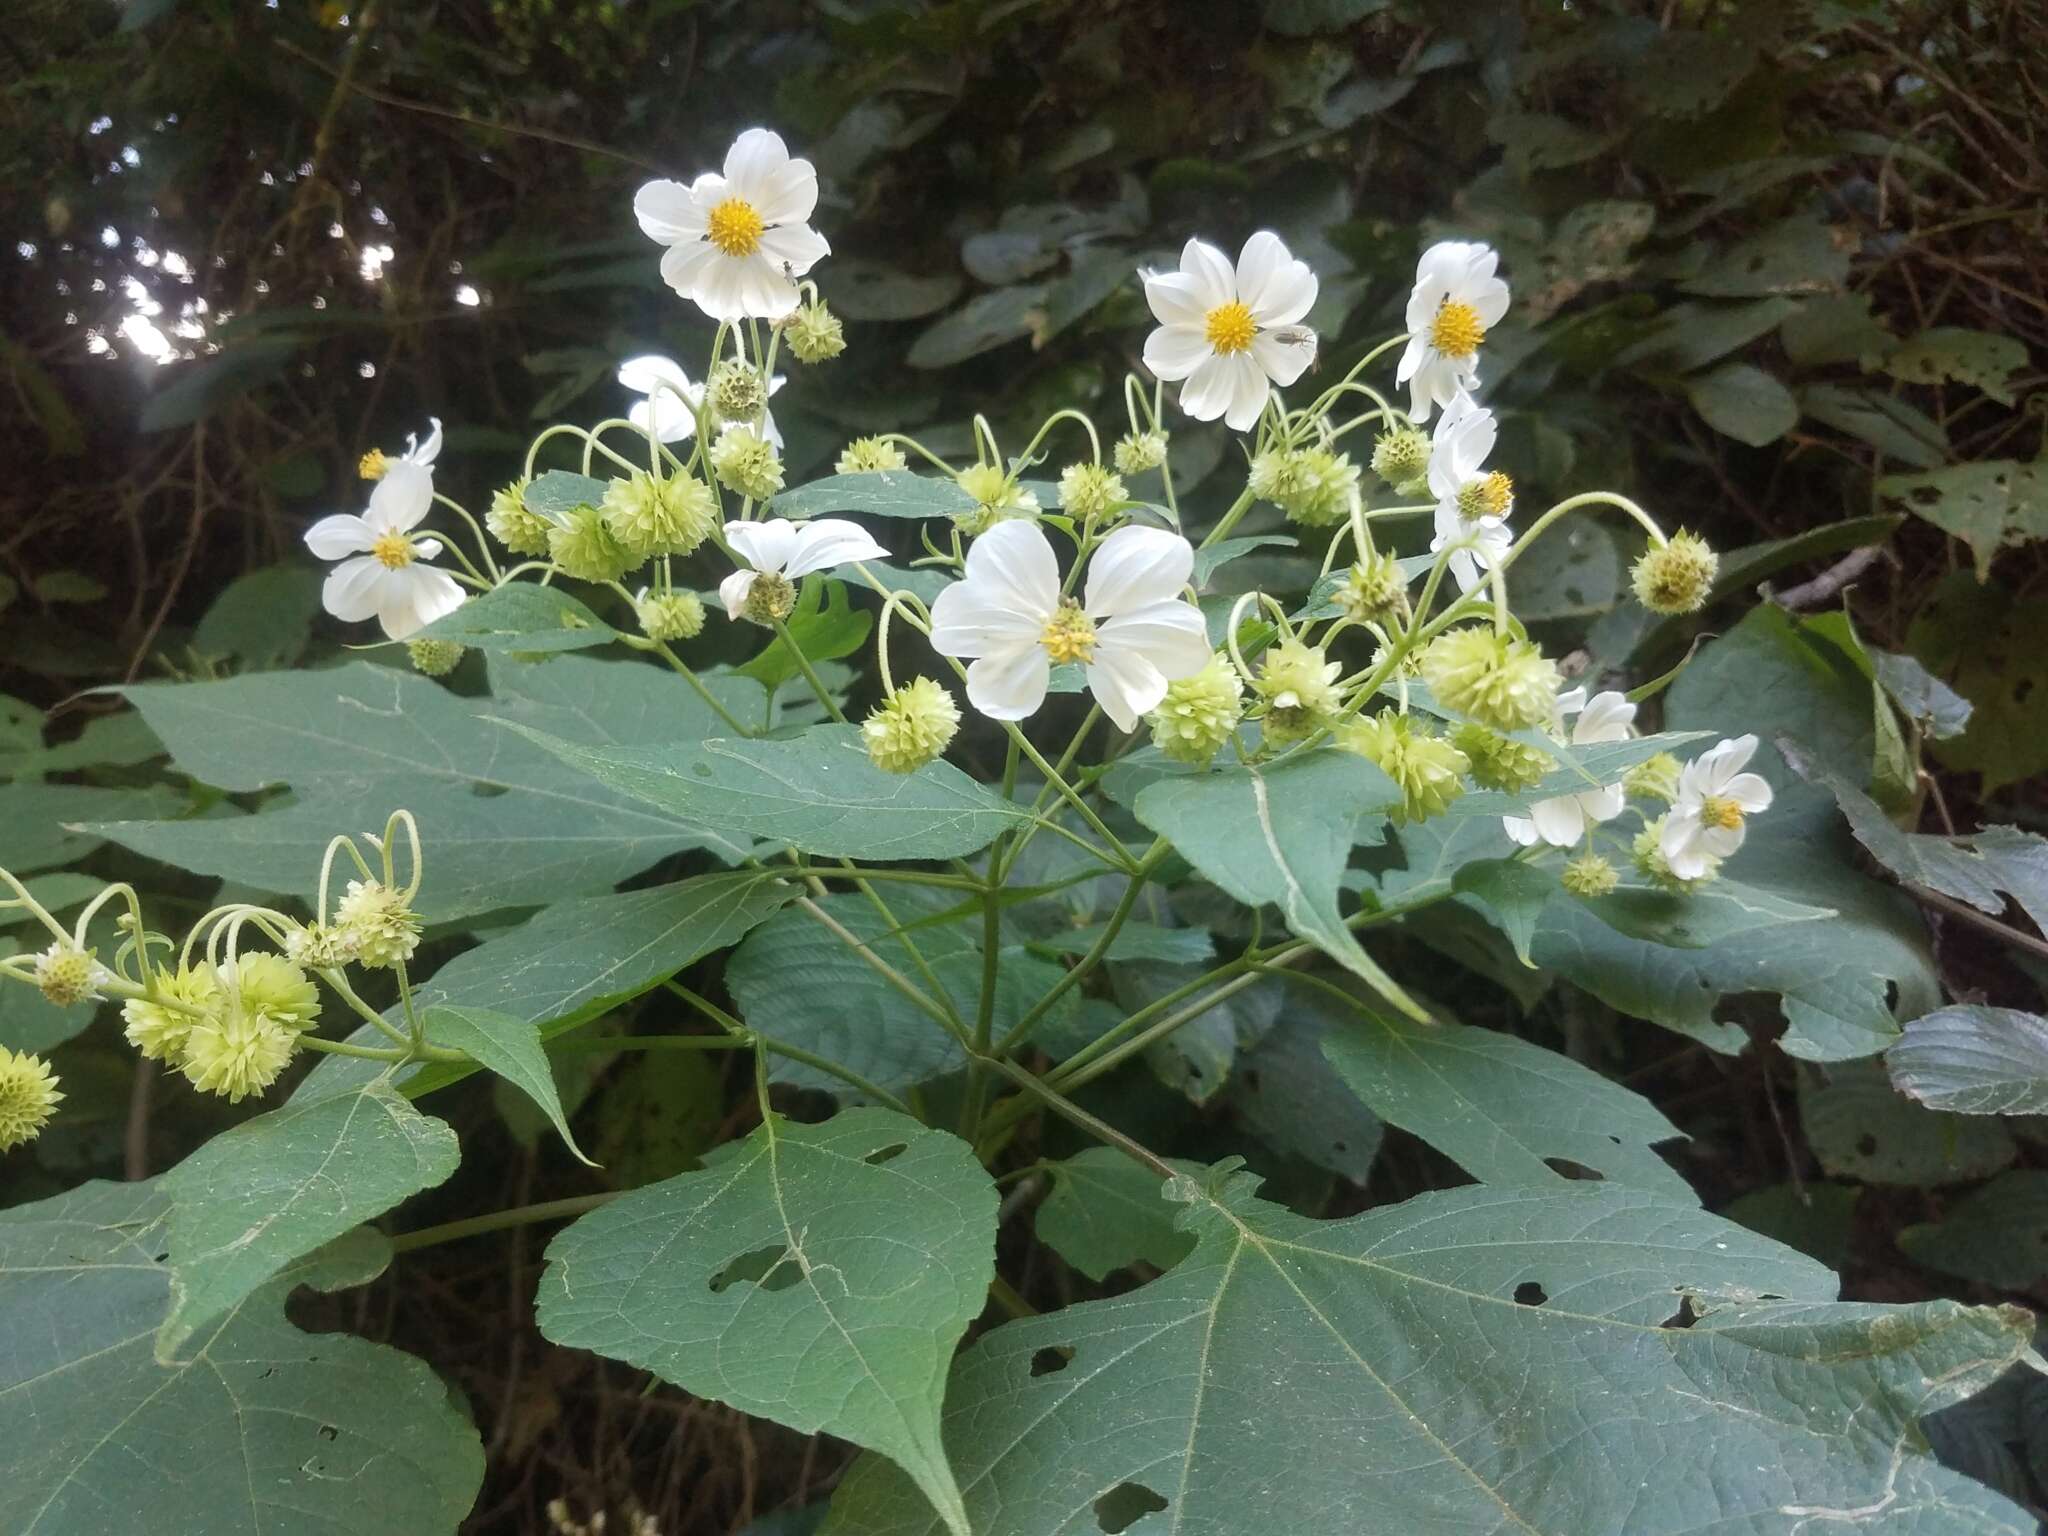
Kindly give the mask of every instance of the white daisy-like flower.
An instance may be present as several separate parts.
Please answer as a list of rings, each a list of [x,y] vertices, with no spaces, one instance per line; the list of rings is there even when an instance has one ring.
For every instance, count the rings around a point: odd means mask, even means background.
[[[629,408],[628,417],[641,432],[652,430],[663,444],[689,440],[696,432],[696,413],[702,403],[704,385],[691,382],[680,364],[662,355],[650,354],[627,359],[617,371],[618,383],[643,397]],[[770,411],[762,411],[763,435],[779,453],[784,443]],[[787,383],[785,375],[775,375],[769,381],[768,392],[771,397]]]
[[[635,197],[635,214],[646,235],[670,247],[660,263],[663,277],[677,293],[692,300],[713,320],[730,321],[751,317],[777,320],[793,312],[799,299],[795,281],[830,252],[827,241],[807,225],[818,198],[817,174],[809,161],[791,158],[780,135],[757,127],[741,134],[726,155],[722,174],[706,172],[687,185],[671,180],[656,180],[641,187]]]
[[[989,718],[1014,721],[1030,716],[1043,704],[1053,663],[1080,663],[1096,700],[1120,730],[1129,731],[1165,697],[1169,683],[1192,676],[1209,663],[1211,651],[1202,614],[1181,597],[1192,572],[1193,550],[1185,538],[1157,529],[1130,525],[1111,534],[1092,553],[1081,600],[1063,597],[1056,555],[1042,530],[1033,520],[1001,521],[972,543],[963,576],[940,593],[932,608],[931,644],[940,654],[974,659],[966,674],[969,703]]]
[[[1575,846],[1593,825],[1611,820],[1625,809],[1626,791],[1617,784],[1534,802],[1529,818],[1503,817],[1503,825],[1509,837],[1523,847],[1540,843],[1562,848]],[[1588,700],[1583,689],[1572,689],[1558,695],[1559,716],[1577,714],[1568,739],[1574,747],[1630,739],[1637,707],[1618,691],[1601,692]]]
[[[887,557],[887,552],[859,525],[844,519],[821,519],[799,523],[780,518],[751,522],[729,522],[723,527],[726,544],[749,564],[721,581],[718,592],[729,618],[739,619],[756,584],[763,576],[778,577],[790,582],[849,563]]]
[[[1428,482],[1436,501],[1432,554],[1451,549],[1448,565],[1462,592],[1472,590],[1513,543],[1505,520],[1512,507],[1512,483],[1505,474],[1485,472],[1484,466],[1497,441],[1497,427],[1492,412],[1476,405],[1462,390],[1454,395],[1433,429]]]
[[[1665,821],[1658,848],[1673,874],[1683,881],[1702,878],[1740,847],[1745,837],[1745,816],[1766,810],[1774,799],[1770,784],[1758,774],[1743,771],[1759,745],[1754,734],[1724,741],[1686,764],[1680,773],[1677,797]]]
[[[1485,244],[1449,241],[1432,245],[1421,257],[1406,312],[1409,340],[1397,370],[1397,382],[1410,385],[1412,418],[1419,424],[1427,421],[1436,407],[1450,404],[1458,393],[1477,385],[1477,354],[1488,330],[1499,323],[1509,307],[1509,289],[1495,274],[1498,254]]]
[[[1199,421],[1222,417],[1233,431],[1246,431],[1256,424],[1274,385],[1291,386],[1316,356],[1316,335],[1300,323],[1317,300],[1318,280],[1306,263],[1293,258],[1277,235],[1263,230],[1247,239],[1234,269],[1222,251],[1196,238],[1186,242],[1178,272],[1140,271],[1148,303],[1160,324],[1147,338],[1143,352],[1146,365],[1163,382],[1183,381],[1180,408]]]
[[[442,444],[438,420],[425,443],[410,443],[404,457],[387,461],[363,515],[337,514],[321,519],[306,532],[305,544],[320,559],[339,562],[324,581],[322,599],[325,610],[344,621],[358,622],[375,616],[389,639],[403,640],[459,607],[465,596],[451,576],[426,564],[442,552],[442,541],[410,532],[431,509],[434,493],[431,465]]]

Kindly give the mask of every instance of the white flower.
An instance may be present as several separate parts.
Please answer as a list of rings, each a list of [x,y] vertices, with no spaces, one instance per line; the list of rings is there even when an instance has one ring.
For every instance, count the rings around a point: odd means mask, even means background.
[[[434,494],[431,465],[442,444],[438,420],[424,444],[409,443],[405,456],[387,462],[363,515],[337,514],[319,520],[306,532],[305,543],[319,559],[341,562],[327,575],[322,594],[325,610],[344,621],[357,622],[376,616],[388,638],[402,641],[460,606],[465,595],[450,575],[425,565],[443,550],[440,540],[430,537],[414,538],[410,532],[430,510]]]
[[[1223,417],[1231,430],[1248,431],[1258,420],[1273,384],[1292,385],[1316,355],[1316,334],[1299,323],[1316,301],[1319,283],[1308,265],[1293,258],[1277,235],[1261,230],[1246,241],[1234,270],[1222,251],[1195,238],[1186,242],[1178,271],[1161,273],[1140,269],[1147,300],[1160,325],[1146,338],[1144,363],[1161,381],[1186,381],[1179,397],[1182,410],[1199,421]]]
[[[1605,822],[1619,815],[1625,807],[1625,791],[1617,784],[1535,802],[1529,818],[1503,817],[1503,825],[1510,838],[1523,847],[1540,842],[1560,848],[1577,845],[1591,825]],[[1629,740],[1637,707],[1617,691],[1602,692],[1587,700],[1583,689],[1571,689],[1558,696],[1559,715],[1578,714],[1568,739],[1573,746]]]
[[[1505,518],[1512,505],[1512,485],[1506,475],[1483,473],[1484,463],[1496,444],[1497,430],[1492,412],[1478,406],[1461,390],[1452,397],[1433,431],[1428,483],[1437,500],[1431,553],[1453,550],[1447,563],[1462,592],[1472,590],[1513,543]]]
[[[772,131],[756,128],[742,133],[725,156],[723,174],[705,172],[688,185],[663,179],[645,184],[635,196],[635,213],[645,234],[670,247],[660,263],[663,277],[677,293],[694,301],[711,319],[727,321],[751,317],[778,319],[793,312],[799,299],[795,281],[830,252],[827,242],[807,225],[818,196],[817,176],[809,161],[790,159],[784,141]]]
[[[629,407],[629,420],[643,432],[652,429],[663,444],[689,440],[696,432],[696,413],[702,402],[703,385],[691,383],[681,365],[663,355],[651,354],[630,358],[619,367],[616,378],[622,386],[646,397]],[[764,436],[779,453],[784,443],[770,411],[762,411]],[[783,387],[787,376],[775,375],[769,381],[768,393],[771,397]]]
[[[1091,556],[1082,600],[1063,599],[1056,557],[1043,531],[1031,520],[1001,521],[973,542],[967,555],[965,577],[942,590],[933,606],[931,644],[943,655],[975,658],[967,672],[967,693],[972,706],[991,719],[1016,720],[1031,716],[1045,700],[1052,663],[1081,662],[1094,697],[1119,729],[1129,731],[1164,698],[1168,685],[1204,669],[1212,655],[1202,614],[1180,598],[1192,572],[1193,550],[1185,539],[1159,529],[1126,526],[1107,537]]]
[[[718,591],[729,618],[738,619],[755,584],[763,574],[794,580],[848,563],[887,557],[887,552],[861,526],[845,519],[826,519],[797,523],[779,517],[755,522],[729,522],[723,527],[726,544],[750,566],[736,571],[721,582]]]
[[[1397,370],[1397,381],[1410,385],[1412,419],[1426,423],[1436,406],[1449,404],[1460,390],[1470,389],[1477,383],[1477,353],[1488,329],[1498,324],[1508,309],[1509,292],[1505,283],[1494,275],[1498,257],[1490,247],[1479,243],[1441,242],[1430,247],[1420,259],[1406,313],[1409,340]]]
[[[1468,484],[1483,478],[1484,466],[1497,442],[1497,427],[1491,410],[1479,407],[1469,394],[1461,390],[1451,398],[1432,432],[1431,452],[1427,479],[1430,490],[1439,501],[1449,500],[1455,503]]]
[[[1708,876],[1714,864],[1734,854],[1745,838],[1744,817],[1768,809],[1774,797],[1770,784],[1759,775],[1743,771],[1759,744],[1756,735],[1747,735],[1723,742],[1686,764],[1680,774],[1677,798],[1665,821],[1658,848],[1674,876],[1685,881]]]

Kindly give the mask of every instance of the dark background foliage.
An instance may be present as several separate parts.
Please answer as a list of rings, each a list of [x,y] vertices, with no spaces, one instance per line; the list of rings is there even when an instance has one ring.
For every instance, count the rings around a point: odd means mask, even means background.
[[[1417,252],[1442,234],[1498,245],[1517,306],[1489,347],[1489,384],[1524,505],[1605,484],[1732,549],[1799,540],[1743,567],[1706,624],[1726,624],[1766,581],[1792,609],[1849,608],[1868,643],[1916,655],[1977,707],[1893,806],[1933,829],[2048,819],[2048,617],[2040,545],[2048,520],[2041,452],[2047,12],[2025,0],[1540,6],[1503,0],[754,0],[746,5],[667,0],[279,0],[19,0],[0,38],[1,381],[0,692],[49,708],[63,737],[99,712],[87,685],[318,655],[309,575],[267,574],[217,606],[236,579],[293,558],[310,519],[357,503],[356,459],[444,417],[443,484],[478,507],[545,421],[618,412],[617,360],[640,350],[701,354],[709,329],[664,288],[629,207],[641,181],[713,165],[736,129],[768,122],[820,167],[831,259],[814,274],[847,322],[850,352],[777,398],[797,483],[860,431],[912,427],[941,452],[965,447],[970,414],[988,412],[1007,447],[1061,403],[1114,422],[1145,324],[1132,269],[1199,231],[1225,245],[1272,226],[1321,272],[1325,368],[1394,331]],[[416,1349],[470,1392],[494,1463],[474,1530],[542,1530],[551,1497],[587,1510],[637,1495],[671,1533],[724,1531],[827,1486],[841,1455],[537,1343],[527,1325],[537,1238],[444,1248],[322,1315]],[[1834,1182],[1797,1127],[1790,1064],[1767,1045],[1724,1061],[1578,1000],[1543,1020],[1579,1056],[1614,1066],[1696,1138],[1678,1159],[1706,1196],[1843,1264],[1852,1296],[1991,1295],[1910,1264],[1894,1235],[1941,1214],[1943,1195]],[[18,1199],[97,1173],[165,1167],[218,1121],[191,1105],[155,1118],[112,1054],[71,1069],[84,1122],[6,1178]],[[1595,526],[1530,599],[1583,665],[1651,675],[1683,645],[1615,605],[1627,542]],[[731,1097],[695,1062],[611,1105],[611,1165],[651,1177],[708,1145]],[[532,1141],[494,1131],[505,1156],[446,1191],[451,1213],[545,1196],[559,1169]],[[2013,953],[1943,920],[1939,948],[1956,995],[2037,1004]],[[1397,1198],[1459,1177],[1421,1144],[1393,1135],[1365,1190],[1317,1190],[1337,1207]],[[1181,422],[1177,442],[1196,467],[1234,454],[1222,435]],[[1051,1262],[1030,1274],[1056,1299],[1079,1283]],[[2038,1496],[2007,1451],[1997,1475]]]

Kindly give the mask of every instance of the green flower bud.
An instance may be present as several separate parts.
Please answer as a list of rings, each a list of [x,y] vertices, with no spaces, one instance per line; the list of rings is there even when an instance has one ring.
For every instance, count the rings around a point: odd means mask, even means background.
[[[684,469],[662,480],[636,470],[628,478],[615,478],[609,481],[602,506],[607,528],[635,567],[658,555],[685,555],[695,550],[710,535],[717,523],[716,501],[711,488]]]
[[[633,566],[632,557],[611,532],[602,512],[597,507],[582,505],[572,509],[561,523],[550,525],[548,540],[550,558],[565,574],[578,579],[602,583],[616,580]]]
[[[144,1057],[174,1065],[182,1060],[186,1040],[192,1028],[220,1009],[222,991],[217,970],[205,964],[155,970],[151,984],[151,997],[126,1000],[122,1006],[126,1038]]]
[[[1124,483],[1119,476],[1099,465],[1085,462],[1066,466],[1059,479],[1060,506],[1080,521],[1088,522],[1100,519],[1128,498]]]
[[[842,474],[904,470],[907,466],[906,458],[897,445],[879,437],[862,437],[850,441],[835,465],[836,472]]]
[[[226,1012],[192,1028],[186,1040],[180,1065],[186,1077],[199,1090],[219,1095],[235,1102],[268,1089],[289,1062],[297,1044],[297,1033],[265,1014],[242,1010]]]
[[[1426,477],[1431,455],[1431,442],[1427,435],[1414,427],[1403,427],[1383,433],[1375,442],[1371,466],[1376,475],[1397,489]]]
[[[1617,870],[1606,858],[1589,851],[1567,862],[1560,872],[1561,882],[1568,891],[1582,897],[1598,897],[1612,891],[1618,883],[1619,877]]]
[[[542,556],[548,553],[551,522],[526,507],[524,497],[530,481],[523,477],[506,485],[494,493],[485,520],[487,528],[510,552],[521,555]]]
[[[911,774],[941,756],[957,732],[961,714],[950,693],[933,680],[921,676],[891,692],[862,723],[862,736],[872,761],[887,773]]]
[[[58,1081],[45,1061],[25,1051],[15,1052],[0,1046],[0,1153],[35,1139],[48,1122],[56,1104],[66,1097],[58,1089]]]
[[[386,968],[410,959],[419,944],[422,925],[417,915],[406,905],[403,893],[379,881],[350,881],[334,912],[334,926],[364,967]]]
[[[655,594],[643,593],[636,603],[636,617],[647,638],[664,642],[694,638],[704,627],[706,615],[702,602],[693,592],[673,591]]]
[[[1475,723],[1467,723],[1457,727],[1450,738],[1471,762],[1470,772],[1474,782],[1484,788],[1518,794],[1534,787],[1555,765],[1554,759],[1538,749],[1504,736]]]
[[[1255,689],[1266,705],[1261,724],[1264,741],[1277,745],[1305,738],[1324,720],[1341,709],[1342,697],[1336,683],[1342,669],[1339,662],[1326,661],[1324,651],[1293,639],[1282,639],[1270,647],[1262,657]]]
[[[1343,454],[1317,447],[1302,454],[1296,473],[1298,488],[1293,499],[1283,504],[1290,518],[1308,527],[1328,527],[1346,519],[1359,498],[1360,469]]]
[[[1627,770],[1621,781],[1626,794],[1632,798],[1673,802],[1677,797],[1681,765],[1672,754],[1660,752]]]
[[[1128,433],[1118,441],[1113,450],[1114,467],[1123,475],[1133,475],[1161,467],[1165,462],[1168,451],[1169,434],[1158,431]]]
[[[1376,551],[1352,565],[1343,585],[1334,593],[1334,600],[1347,618],[1356,623],[1378,623],[1384,627],[1405,626],[1411,612],[1406,590],[1407,581],[1396,558],[1388,553]]]
[[[356,936],[316,921],[288,931],[285,941],[286,954],[294,964],[312,970],[340,969],[357,959]]]
[[[1036,516],[1041,510],[1036,494],[1021,487],[996,465],[977,464],[957,473],[956,484],[978,504],[971,510],[955,515],[954,523],[965,536],[976,537],[997,523],[1011,518]]]
[[[1153,742],[1169,760],[1205,766],[1228,740],[1242,716],[1242,680],[1226,657],[1216,653],[1205,667],[1191,676],[1170,683],[1160,705],[1147,716]]]
[[[1423,655],[1420,672],[1439,704],[1504,733],[1550,724],[1556,711],[1555,701],[1560,681],[1556,668],[1533,643],[1503,635],[1485,627],[1469,626],[1447,631],[1432,642]]]
[[[264,1014],[289,1030],[304,1030],[316,1022],[322,1008],[317,987],[299,966],[282,956],[261,950],[237,954],[232,988],[222,967],[222,1002],[231,1003],[238,998],[241,1011]]]
[[[1644,607],[1658,614],[1674,615],[1695,612],[1705,604],[1718,571],[1718,557],[1702,539],[1682,529],[1662,544],[1653,544],[1633,566],[1632,578],[1635,594]]]
[[[845,351],[846,344],[842,324],[821,299],[800,307],[784,324],[791,352],[803,364],[814,364],[835,358]]]
[[[1403,803],[1394,816],[1397,821],[1420,821],[1440,813],[1464,791],[1462,776],[1471,767],[1467,757],[1455,745],[1418,724],[1415,718],[1387,708],[1375,716],[1351,721],[1337,731],[1337,744],[1372,761],[1403,792]]]
[[[783,487],[783,466],[772,445],[751,427],[735,423],[725,427],[711,450],[711,463],[720,482],[738,494],[759,501],[766,501]]]
[[[415,670],[422,675],[435,678],[442,677],[453,671],[466,653],[466,648],[458,642],[441,639],[424,638],[407,641],[408,657]]]
[[[714,369],[707,385],[707,398],[716,417],[724,422],[753,423],[767,405],[768,388],[759,369],[740,359],[728,358]]]

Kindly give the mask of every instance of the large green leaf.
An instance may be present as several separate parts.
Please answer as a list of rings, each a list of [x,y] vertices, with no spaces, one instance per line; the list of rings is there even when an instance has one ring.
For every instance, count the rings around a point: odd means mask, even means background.
[[[751,1136],[712,1153],[707,1167],[631,1193],[577,1221],[552,1241],[538,1296],[539,1327],[552,1341],[625,1359],[691,1392],[809,1433],[825,1431],[880,1453],[902,1467],[954,1536],[969,1536],[960,1494],[940,1441],[939,1416],[954,1347],[984,1306],[993,1274],[996,1190],[965,1143],[886,1110],[856,1108],[816,1126],[769,1118]]]
[[[1689,382],[1688,397],[1694,408],[1713,429],[1748,445],[1760,447],[1778,440],[1796,424],[1799,412],[1792,395],[1781,382],[1749,363],[1727,363]]]
[[[460,1049],[526,1095],[546,1115],[569,1150],[582,1161],[589,1163],[570,1131],[537,1023],[495,1011],[443,1005],[424,1010],[422,1022],[429,1039],[436,1047]]]
[[[976,502],[951,479],[903,471],[860,472],[834,475],[777,494],[770,506],[771,515],[794,519],[853,513],[869,516],[916,519],[960,514],[973,508]]]
[[[2001,549],[2048,537],[2048,468],[2011,459],[1957,464],[1918,475],[1888,476],[1878,481],[1877,492],[1964,542],[1972,552],[1978,581],[1987,579],[1993,557]]]
[[[519,725],[519,733],[610,789],[646,802],[683,822],[798,848],[812,854],[874,860],[956,857],[977,851],[1029,815],[941,759],[912,774],[889,774],[873,764],[852,725],[816,725],[795,736],[778,739],[684,739],[662,746],[605,747],[570,741]]]
[[[0,1315],[7,1319],[7,1347],[0,1351],[0,1442],[7,1446],[6,1528],[20,1536],[95,1536],[142,1531],[261,1536],[283,1531],[318,1531],[333,1536],[453,1536],[481,1482],[484,1460],[475,1430],[429,1367],[403,1353],[345,1335],[307,1335],[284,1321],[284,1299],[300,1283],[330,1290],[366,1282],[384,1268],[390,1248],[375,1232],[358,1231],[280,1274],[202,1335],[187,1360],[161,1366],[150,1346],[170,1305],[168,1202],[158,1183],[90,1183],[53,1199],[0,1212]]]
[[[1312,1221],[1255,1198],[1236,1177],[1214,1195],[1187,1178],[1170,1185],[1199,1244],[1189,1259],[1143,1289],[997,1328],[961,1355],[948,1395],[946,1438],[978,1536],[1044,1536],[1085,1531],[1547,1533],[1736,1531],[1804,1536],[1873,1521],[1890,1536],[2026,1536],[2035,1522],[2011,1502],[1934,1462],[1916,1425],[1920,1416],[1977,1391],[2029,1348],[2032,1319],[2020,1309],[1833,1304],[1834,1275],[1805,1257],[1709,1214],[1631,1190],[1454,1189],[1340,1221]],[[868,1457],[842,1482],[825,1528],[833,1536],[918,1536],[935,1528],[910,1484],[888,1464]]]
[[[1177,1207],[1165,1197],[1161,1177],[1115,1149],[1097,1146],[1044,1166],[1052,1188],[1033,1216],[1035,1234],[1077,1270],[1098,1283],[1115,1271],[1143,1261],[1165,1270],[1184,1259],[1195,1242],[1177,1223]],[[1199,1165],[1176,1163],[1183,1174],[1199,1174]]]
[[[1137,791],[1130,805],[1140,822],[1166,839],[1209,880],[1248,906],[1277,905],[1290,932],[1312,943],[1414,1018],[1425,1017],[1421,1008],[1364,952],[1339,910],[1338,894],[1349,851],[1357,842],[1379,839],[1401,792],[1376,768],[1357,755],[1331,748],[1294,756],[1270,767],[1240,764],[1214,773],[1161,776]]]
[[[416,1007],[464,1009],[479,1030],[496,1031],[499,1018],[509,1017],[508,1035],[534,1029],[544,1040],[586,1022],[651,988],[705,956],[729,946],[797,894],[797,888],[767,870],[720,872],[643,890],[559,902],[528,922],[455,957],[415,990]],[[343,1082],[363,1082],[383,1069],[375,1063],[334,1055],[319,1063],[297,1092],[325,1094]],[[465,1067],[430,1064],[401,1077],[408,1097],[418,1096],[469,1074]],[[366,1023],[356,1037],[367,1044],[382,1038]],[[516,1041],[500,1040],[500,1050],[517,1050]]]
[[[1902,1094],[1877,1060],[1863,1059],[1801,1069],[1799,1099],[1800,1115],[1807,1142],[1824,1171],[1864,1183],[1921,1187],[1981,1179],[2013,1162],[2018,1148],[2002,1121],[1988,1116],[1965,1116],[1932,1109]]]
[[[420,1114],[381,1077],[364,1086],[323,1097],[300,1097],[217,1135],[160,1180],[168,1199],[172,1306],[154,1345],[158,1360],[169,1363],[198,1330],[220,1318],[289,1264],[452,1174],[461,1158],[455,1133],[444,1122]]]
[[[1915,1261],[1946,1274],[2009,1290],[2025,1289],[2048,1273],[2048,1171],[2015,1170],[2002,1173],[1948,1211],[1942,1220],[1908,1226],[1898,1236],[1898,1246]]]
[[[419,909],[435,921],[602,891],[673,852],[707,847],[733,860],[750,850],[722,827],[690,827],[599,785],[492,721],[497,718],[576,730],[583,742],[627,743],[707,734],[715,719],[680,679],[644,664],[562,656],[539,667],[506,660],[492,669],[497,698],[465,699],[424,678],[359,661],[331,671],[260,674],[207,683],[137,686],[129,694],[183,771],[222,788],[245,792],[288,783],[294,795],[254,816],[199,822],[112,822],[91,829],[133,850],[198,871],[305,898],[314,894],[325,844],[337,833],[380,832],[393,809],[408,808],[419,822],[427,859]]]
[[[1638,1187],[1681,1202],[1696,1199],[1686,1182],[1651,1149],[1682,1135],[1649,1101],[1562,1055],[1505,1033],[1453,1023],[1419,1024],[1362,1005],[1351,1016],[1330,1019],[1321,1050],[1345,1083],[1383,1119],[1426,1140],[1486,1184],[1553,1187],[1567,1176],[1557,1165],[1567,1163],[1592,1170],[1610,1182]]]
[[[531,581],[513,581],[465,601],[458,609],[424,628],[416,638],[450,641],[475,649],[537,655],[603,645],[616,638],[616,632],[568,592]]]
[[[1887,1058],[1892,1081],[1902,1093],[1931,1108],[1969,1115],[2048,1115],[2048,1019],[2015,1010],[1972,1004],[1954,1004],[1911,1021]]]

